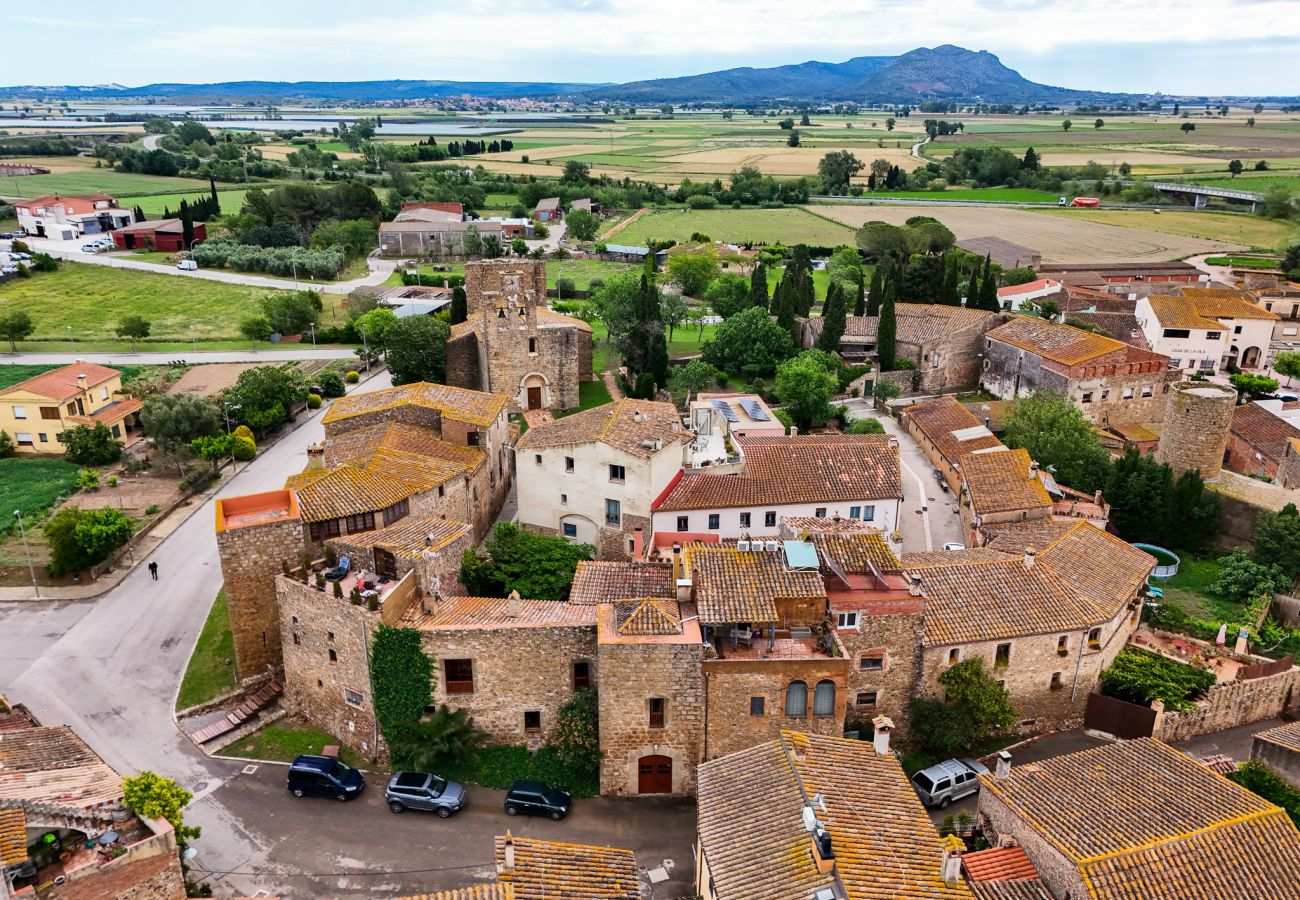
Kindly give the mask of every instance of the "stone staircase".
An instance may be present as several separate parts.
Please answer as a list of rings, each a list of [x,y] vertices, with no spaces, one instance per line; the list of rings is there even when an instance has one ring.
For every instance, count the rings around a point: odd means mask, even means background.
[[[258,717],[261,711],[275,703],[283,692],[283,684],[277,679],[273,679],[254,692],[223,718],[190,735],[197,745],[204,745],[241,727],[251,719]]]

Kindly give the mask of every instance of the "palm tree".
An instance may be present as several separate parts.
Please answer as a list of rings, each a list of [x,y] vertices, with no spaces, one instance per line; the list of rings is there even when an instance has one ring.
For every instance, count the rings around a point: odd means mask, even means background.
[[[475,726],[472,718],[465,709],[453,710],[445,705],[439,705],[432,714],[418,721],[393,727],[387,738],[391,757],[397,767],[428,772],[440,765],[472,758],[489,736]]]

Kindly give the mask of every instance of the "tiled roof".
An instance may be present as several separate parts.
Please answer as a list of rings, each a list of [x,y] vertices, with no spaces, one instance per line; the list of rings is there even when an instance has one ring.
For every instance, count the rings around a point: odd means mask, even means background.
[[[654,511],[667,511],[808,503],[829,504],[902,498],[898,448],[881,435],[803,435],[794,437],[737,437],[745,457],[745,474],[685,474],[653,504]],[[848,513],[848,508],[831,511]]]
[[[674,635],[682,633],[681,616],[677,601],[673,599],[661,598],[650,598],[639,601],[631,600],[614,603],[614,614],[615,630],[621,635],[633,636],[650,635]]]
[[[627,562],[583,561],[578,563],[570,592],[570,603],[578,605],[591,605],[638,598],[676,596],[671,564]]]
[[[1281,459],[1288,441],[1300,438],[1300,429],[1256,403],[1251,402],[1234,408],[1231,426],[1231,433],[1250,444],[1264,456],[1274,460]]]
[[[65,420],[71,423],[91,425],[102,423],[107,425],[121,421],[127,416],[140,410],[144,404],[140,398],[129,397],[111,403],[86,416],[68,415]]]
[[[623,399],[529,428],[517,445],[520,452],[600,442],[635,457],[650,459],[658,451],[642,444],[658,442],[661,449],[689,441],[693,435],[681,426],[681,417],[674,404],[642,400]]]
[[[18,864],[28,859],[26,835],[26,817],[22,806],[12,808],[0,808],[0,867]]]
[[[820,534],[870,532],[880,530],[863,520],[832,516],[824,517],[802,516],[784,516],[779,520],[795,533]]]
[[[898,303],[895,308],[897,321],[897,340],[903,343],[924,344],[941,338],[953,330],[963,328],[997,315],[986,310],[935,304]]]
[[[66,200],[109,201],[116,199],[110,195],[102,193],[92,193],[88,194],[77,194],[63,195],[59,194],[43,195],[39,197],[18,201],[16,205],[30,207],[41,207],[59,204]]]
[[[985,538],[984,547],[1019,556],[1027,548],[1040,549],[1057,540],[1076,526],[1077,522],[1058,520],[1050,517],[1020,522],[981,525],[980,530]]]
[[[1279,316],[1257,305],[1258,297],[1255,293],[1247,290],[1231,288],[1195,287],[1181,287],[1181,296],[1194,301],[1202,315],[1213,317],[1221,316],[1239,318],[1279,319]]]
[[[508,400],[504,395],[489,393],[425,382],[418,382],[397,387],[338,398],[332,403],[322,422],[327,424],[367,413],[409,405],[439,410],[443,415],[454,420],[485,427],[494,423]]]
[[[419,604],[412,604],[401,620],[404,625],[425,630],[493,629],[511,627],[594,627],[596,616],[595,606],[580,606],[568,602],[524,599],[518,600],[517,614],[511,615],[509,598],[454,597],[444,599],[433,614],[425,613]]]
[[[102,807],[119,801],[122,796],[122,779],[66,725],[0,731],[0,800],[22,800],[81,808]]]
[[[310,470],[288,478],[285,487],[296,490],[302,520],[309,522],[317,522],[384,509],[410,496],[412,492],[405,484],[394,479],[350,465],[344,465],[320,474],[320,470]]]
[[[1017,316],[988,332],[986,337],[1036,354],[1046,359],[1065,365],[1076,365],[1127,348],[1122,342],[1066,325],[1058,325],[1034,316]]]
[[[1268,729],[1254,735],[1256,739],[1262,740],[1300,753],[1300,721],[1298,721]]]
[[[760,623],[777,621],[776,599],[825,597],[825,588],[819,571],[795,571],[787,569],[784,551],[739,552],[734,541],[713,544],[693,543],[683,548],[685,570],[691,572],[700,621],[707,625],[745,622]]]
[[[1091,898],[1141,900],[1160,897],[1227,898],[1297,897],[1300,880],[1300,835],[1284,811],[1156,739],[1144,738],[1104,745],[1044,761],[1017,766],[1005,781],[981,775],[982,787],[1077,867]]]
[[[1056,900],[1039,879],[1028,881],[974,882],[969,885],[971,891],[976,900]]]
[[[1061,282],[1053,279],[1042,278],[1022,284],[1003,287],[997,290],[997,295],[1001,298],[1015,297],[1019,295],[1062,287]]]
[[[485,461],[486,455],[478,448],[449,443],[441,439],[435,430],[405,423],[377,423],[377,424],[349,431],[330,437],[326,443],[326,461],[330,466],[350,461],[362,465],[380,450],[387,450],[418,454],[461,464],[467,469],[475,469]]]
[[[495,838],[495,855],[499,879],[513,888],[513,900],[621,900],[639,900],[642,896],[634,852],[624,849],[514,837],[510,834]],[[509,871],[505,868],[507,840],[513,842],[514,870]]]
[[[183,222],[178,218],[166,218],[154,220],[144,220],[116,229],[121,233],[147,233],[151,232],[172,233],[183,233]],[[195,221],[194,225],[204,224]]]
[[[1023,449],[967,454],[961,458],[961,474],[969,495],[973,512],[978,516],[1000,513],[1023,511],[1051,511],[1052,500],[1039,478],[1028,452]]]
[[[389,526],[372,531],[346,535],[338,539],[349,546],[362,547],[380,547],[392,551],[401,556],[413,558],[427,550],[433,552],[472,532],[472,527],[468,524],[429,517],[416,517],[408,516]]]
[[[973,451],[1002,446],[1001,442],[985,429],[977,433],[955,434],[964,430],[981,427],[984,423],[950,395],[907,406],[903,412],[904,419],[913,423],[925,435],[943,457],[953,464],[957,463],[963,455]]]
[[[844,572],[861,574],[870,571],[872,565],[882,573],[898,572],[901,568],[901,564],[878,529],[847,534],[835,532],[824,533],[814,532],[809,534],[809,539],[818,550],[819,559],[823,560],[822,569],[823,573],[830,571],[826,558],[833,559]]]
[[[965,854],[962,857],[962,865],[968,880],[981,882],[996,881],[1019,881],[1036,880],[1038,876],[1037,870],[1021,847],[995,847],[984,850]]]
[[[965,883],[946,884],[939,873],[942,851],[938,835],[893,754],[877,755],[869,742],[783,731],[778,739],[704,763],[698,769],[698,835],[719,900],[808,900],[817,889],[833,885],[837,874],[848,900],[956,900],[973,896]],[[813,808],[829,835],[836,858],[836,874],[820,875],[811,854],[811,839],[802,822],[802,811],[817,795],[823,800]]]
[[[480,884],[459,888],[454,888],[429,894],[412,895],[399,900],[516,900],[512,885],[493,882],[485,884]]]
[[[34,393],[54,400],[63,401],[78,395],[81,391],[77,375],[86,374],[85,388],[91,388],[118,377],[122,374],[117,370],[91,363],[75,363],[40,374],[0,390],[0,396],[18,392]]]
[[[1275,320],[1280,317],[1252,303],[1251,295],[1237,296],[1243,292],[1184,288],[1182,296],[1164,295],[1151,295],[1147,299],[1161,327],[1222,330],[1224,319],[1256,319]]]

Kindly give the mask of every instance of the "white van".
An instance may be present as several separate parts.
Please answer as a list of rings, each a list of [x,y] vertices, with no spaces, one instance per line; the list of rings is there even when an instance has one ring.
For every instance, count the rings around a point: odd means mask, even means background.
[[[186,259],[177,263],[177,269],[183,271],[197,271],[199,267],[195,261],[191,259]]]

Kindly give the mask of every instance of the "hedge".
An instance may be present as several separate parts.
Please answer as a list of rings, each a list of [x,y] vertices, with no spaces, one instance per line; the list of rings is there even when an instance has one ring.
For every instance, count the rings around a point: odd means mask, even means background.
[[[1162,700],[1167,711],[1194,709],[1196,698],[1200,697],[1216,683],[1215,674],[1145,650],[1126,646],[1101,677],[1101,694],[1148,707],[1153,700]]]
[[[231,268],[239,271],[260,272],[280,276],[297,276],[324,280],[332,278],[343,268],[346,260],[343,251],[337,249],[311,250],[295,247],[268,248],[222,239],[212,239],[194,247],[192,253],[194,259],[201,267]]]

